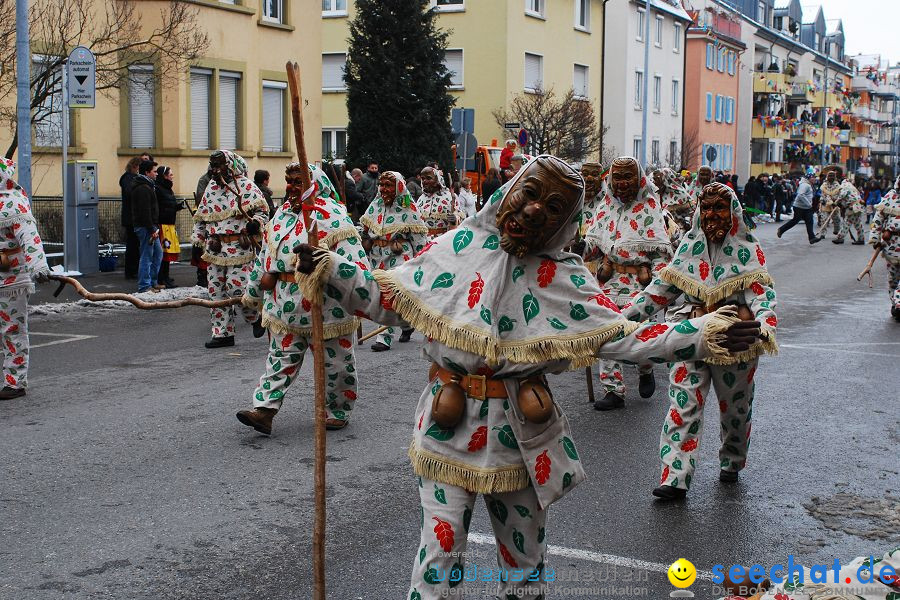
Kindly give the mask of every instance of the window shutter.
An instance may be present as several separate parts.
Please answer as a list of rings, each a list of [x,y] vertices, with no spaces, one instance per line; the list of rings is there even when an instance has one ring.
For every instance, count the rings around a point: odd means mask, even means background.
[[[131,143],[131,148],[155,148],[155,125],[154,80],[152,67],[131,67],[129,75],[129,85],[128,89],[129,99]]]
[[[464,83],[463,78],[463,50],[459,49],[445,50],[444,63],[451,76],[450,87],[463,87]]]
[[[210,83],[211,71],[192,70],[190,76],[191,114],[191,149],[210,149],[211,144],[209,135],[210,129],[209,117],[210,99]]]
[[[262,104],[263,109],[262,118],[263,122],[262,143],[262,150],[268,152],[280,152],[285,150],[283,137],[284,133],[284,125],[283,121],[284,111],[284,92],[286,84],[279,82],[264,82]]]
[[[532,90],[538,90],[542,88],[542,57],[537,55],[525,53],[525,89]]]
[[[323,62],[322,71],[322,88],[328,90],[341,90],[345,89],[344,76],[344,70],[346,62],[346,54],[323,54],[322,58]]]
[[[584,98],[588,97],[588,67],[581,65],[574,65],[574,84],[573,84],[575,95]]]
[[[219,148],[231,150],[238,148],[238,119],[240,74],[221,72],[219,79]]]

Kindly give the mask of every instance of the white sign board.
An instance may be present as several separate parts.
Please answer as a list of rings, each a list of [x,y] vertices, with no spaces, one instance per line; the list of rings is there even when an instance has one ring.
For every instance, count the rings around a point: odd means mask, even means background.
[[[67,64],[67,84],[68,104],[69,108],[94,108],[96,96],[96,59],[90,50],[82,46],[78,46],[70,53]]]

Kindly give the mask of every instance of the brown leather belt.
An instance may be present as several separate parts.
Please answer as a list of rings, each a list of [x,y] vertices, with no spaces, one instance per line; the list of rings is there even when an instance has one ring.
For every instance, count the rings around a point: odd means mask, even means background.
[[[612,267],[615,272],[622,274],[638,274],[642,265],[624,265],[610,261]]]
[[[437,236],[442,235],[448,231],[450,229],[446,228],[429,228],[428,231],[428,236],[432,237],[436,237]]]
[[[14,247],[12,248],[0,249],[0,271],[9,271],[12,267],[12,259],[11,257],[17,254],[22,250],[21,247]]]
[[[21,251],[21,247],[14,247],[12,248],[0,249],[0,254],[4,255],[5,256],[11,256],[20,252]]]
[[[382,247],[387,247],[391,244],[391,240],[379,239],[374,239],[372,240],[372,244],[373,246]]]
[[[215,236],[223,243],[229,243],[239,241],[246,234],[222,234]],[[260,241],[260,237],[255,235],[254,236],[245,236],[247,237],[252,240],[258,242]]]
[[[441,367],[433,362],[429,375],[432,380],[435,375],[445,384],[455,380],[463,389],[468,397],[483,400],[490,398],[501,399],[506,399],[508,395],[502,379],[490,379],[486,377],[472,374],[462,376]]]
[[[280,281],[285,282],[292,283],[296,283],[295,274],[294,272],[287,273],[285,272],[278,272],[277,277]]]

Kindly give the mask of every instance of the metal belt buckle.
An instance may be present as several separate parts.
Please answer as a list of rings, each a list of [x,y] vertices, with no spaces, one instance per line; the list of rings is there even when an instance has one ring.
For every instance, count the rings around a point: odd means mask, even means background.
[[[468,377],[467,395],[476,399],[483,401],[487,399],[487,377],[485,376],[473,374],[469,374]],[[480,381],[480,392],[478,395],[472,391],[472,385],[473,381]]]

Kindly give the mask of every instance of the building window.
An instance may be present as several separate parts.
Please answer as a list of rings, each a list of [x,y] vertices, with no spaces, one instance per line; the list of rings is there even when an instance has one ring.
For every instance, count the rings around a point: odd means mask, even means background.
[[[715,70],[715,45],[711,43],[706,43],[706,68],[710,70]]]
[[[721,123],[723,120],[723,114],[724,110],[723,103],[724,105],[723,99],[724,100],[723,96],[717,94],[715,98],[715,121]]]
[[[718,50],[717,63],[717,70],[720,72],[726,72],[726,63],[727,51],[725,48],[721,48]]]
[[[544,18],[545,0],[525,0],[525,12],[527,15],[534,16],[541,18]]]
[[[674,31],[673,51],[677,53],[680,52],[682,40],[682,25],[679,23],[675,23],[673,27]]]
[[[575,0],[575,27],[585,31],[590,31],[590,0]]]
[[[672,92],[671,111],[673,115],[677,115],[679,111],[680,99],[681,101],[680,92],[680,83],[678,79],[673,79],[671,88]]]
[[[706,115],[705,120],[711,123],[713,116],[713,97],[712,93],[706,93]]]
[[[646,12],[644,8],[639,8],[637,12],[636,40],[643,41],[644,39],[645,26],[644,21]]]
[[[661,108],[661,76],[655,74],[653,85],[653,107],[655,112],[660,112]]]
[[[651,162],[654,164],[660,164],[660,142],[657,138],[651,141]]]
[[[152,65],[134,65],[129,67],[128,96],[130,123],[130,148],[155,148],[155,81]]]
[[[766,2],[763,0],[758,1],[756,20],[763,25],[767,25],[766,10]]]
[[[465,0],[432,0],[432,6],[436,8],[438,11],[445,12],[456,12],[465,10]]]
[[[663,29],[664,19],[663,15],[657,15],[656,18],[655,40],[655,44],[658,48],[662,46]]]
[[[732,97],[728,97],[726,100],[726,104],[725,119],[726,123],[730,124],[734,123],[734,117],[735,99]]]
[[[538,93],[542,90],[543,74],[543,56],[525,52],[525,81],[524,88],[526,92]]]
[[[219,88],[218,92],[219,147],[225,149],[232,150],[238,148],[241,140],[239,139],[240,89],[241,75],[237,73],[220,71],[218,80]]]
[[[212,71],[205,69],[190,69],[190,88],[191,148],[195,150],[209,150],[212,145],[210,133],[210,115],[211,83]]]
[[[635,71],[634,105],[636,109],[641,109],[643,106],[642,102],[643,100],[643,78],[644,74],[640,71]]]
[[[322,150],[323,160],[344,159],[346,152],[346,129],[322,129]]]
[[[584,65],[574,64],[574,71],[573,86],[575,97],[582,99],[587,99],[589,91],[588,80],[589,82],[589,67]]]
[[[681,162],[681,158],[678,152],[678,144],[677,140],[670,140],[669,161],[672,165],[679,166]]]
[[[283,5],[282,0],[262,0],[262,7],[263,11],[262,20],[267,22],[282,23],[283,21]]]
[[[450,49],[445,51],[444,60],[444,64],[451,76],[450,89],[464,89],[464,62],[462,49]]]
[[[344,80],[344,72],[346,64],[346,53],[328,53],[322,55],[322,91],[346,91],[346,86]]]
[[[347,0],[322,0],[322,12],[323,16],[347,16]]]
[[[633,143],[633,157],[640,161],[641,157],[641,138],[634,138]]]
[[[261,149],[265,152],[281,152],[286,151],[284,140],[285,91],[287,87],[286,83],[282,82],[262,80],[262,138]]]
[[[60,147],[62,143],[62,107],[61,80],[59,76],[49,78],[53,83],[52,89],[32,112],[34,122],[33,129],[35,146]],[[32,80],[48,68],[49,57],[37,56],[32,63]]]

